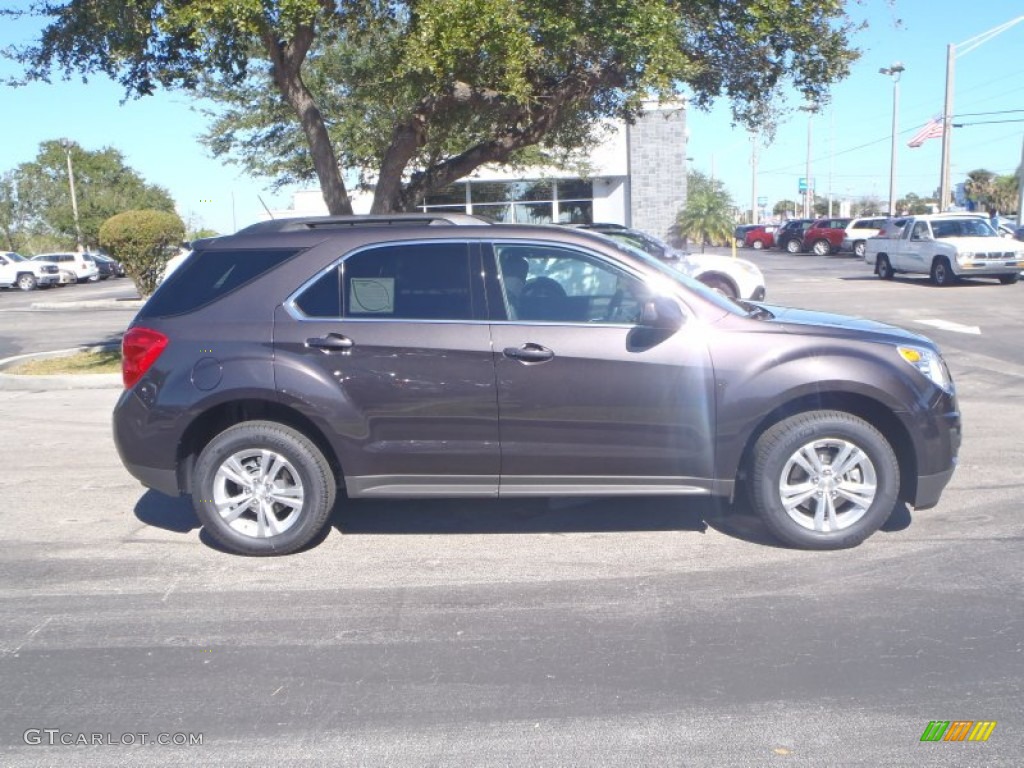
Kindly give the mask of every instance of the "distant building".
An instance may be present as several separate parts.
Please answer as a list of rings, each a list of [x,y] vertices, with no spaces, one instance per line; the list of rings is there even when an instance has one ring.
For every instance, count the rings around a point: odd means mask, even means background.
[[[591,151],[584,164],[588,171],[585,177],[563,170],[537,167],[516,171],[490,166],[482,167],[469,176],[425,198],[419,210],[465,212],[498,221],[521,223],[616,223],[640,229],[669,240],[676,216],[686,201],[687,150],[686,114],[684,105],[663,106],[652,102],[632,126],[620,121],[612,124],[608,137]],[[327,210],[319,189],[296,192],[290,208],[271,212],[274,218],[310,215],[326,215]],[[373,199],[370,193],[352,194],[354,211],[367,214]]]

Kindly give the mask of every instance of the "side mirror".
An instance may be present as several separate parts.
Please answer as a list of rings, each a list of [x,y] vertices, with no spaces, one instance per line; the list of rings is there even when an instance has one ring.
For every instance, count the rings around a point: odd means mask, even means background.
[[[683,325],[683,315],[676,302],[667,297],[659,296],[646,301],[643,306],[639,323],[642,327],[668,331],[675,331]]]

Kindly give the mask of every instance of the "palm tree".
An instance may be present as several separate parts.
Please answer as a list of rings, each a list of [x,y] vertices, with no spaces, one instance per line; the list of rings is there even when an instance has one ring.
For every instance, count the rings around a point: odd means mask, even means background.
[[[995,173],[984,169],[977,169],[968,173],[964,188],[965,193],[968,199],[973,202],[980,208],[986,210],[994,209],[995,205],[994,197],[995,191]]]
[[[676,225],[677,232],[688,240],[698,240],[701,244],[701,253],[707,243],[728,242],[732,236],[733,224],[731,212],[734,206],[730,196],[722,187],[721,183],[706,183],[705,179],[688,180],[687,202],[677,216]]]

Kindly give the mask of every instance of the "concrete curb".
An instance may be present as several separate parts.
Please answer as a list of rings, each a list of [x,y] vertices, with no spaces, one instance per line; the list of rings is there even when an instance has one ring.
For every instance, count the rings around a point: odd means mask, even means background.
[[[45,375],[24,375],[3,373],[6,369],[25,361],[35,359],[46,359],[65,356],[84,351],[97,351],[105,349],[115,348],[118,344],[103,344],[78,347],[39,353],[26,354],[0,359],[0,391],[40,391],[90,389],[117,389],[123,386],[121,374],[67,374]]]
[[[30,309],[37,310],[93,309],[128,309],[137,312],[145,302],[141,299],[128,299],[124,300],[114,299],[95,299],[93,300],[53,301],[39,302],[34,302],[30,305]]]

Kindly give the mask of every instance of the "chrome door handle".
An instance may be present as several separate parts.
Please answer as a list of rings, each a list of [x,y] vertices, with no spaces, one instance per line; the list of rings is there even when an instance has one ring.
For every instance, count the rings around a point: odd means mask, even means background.
[[[325,352],[338,351],[351,349],[354,345],[354,341],[343,335],[334,333],[330,333],[322,337],[314,337],[306,339],[305,347],[319,349]]]
[[[506,357],[518,360],[525,363],[530,363],[543,362],[554,358],[554,352],[550,349],[538,344],[532,343],[527,343],[519,347],[507,347],[502,351]]]

